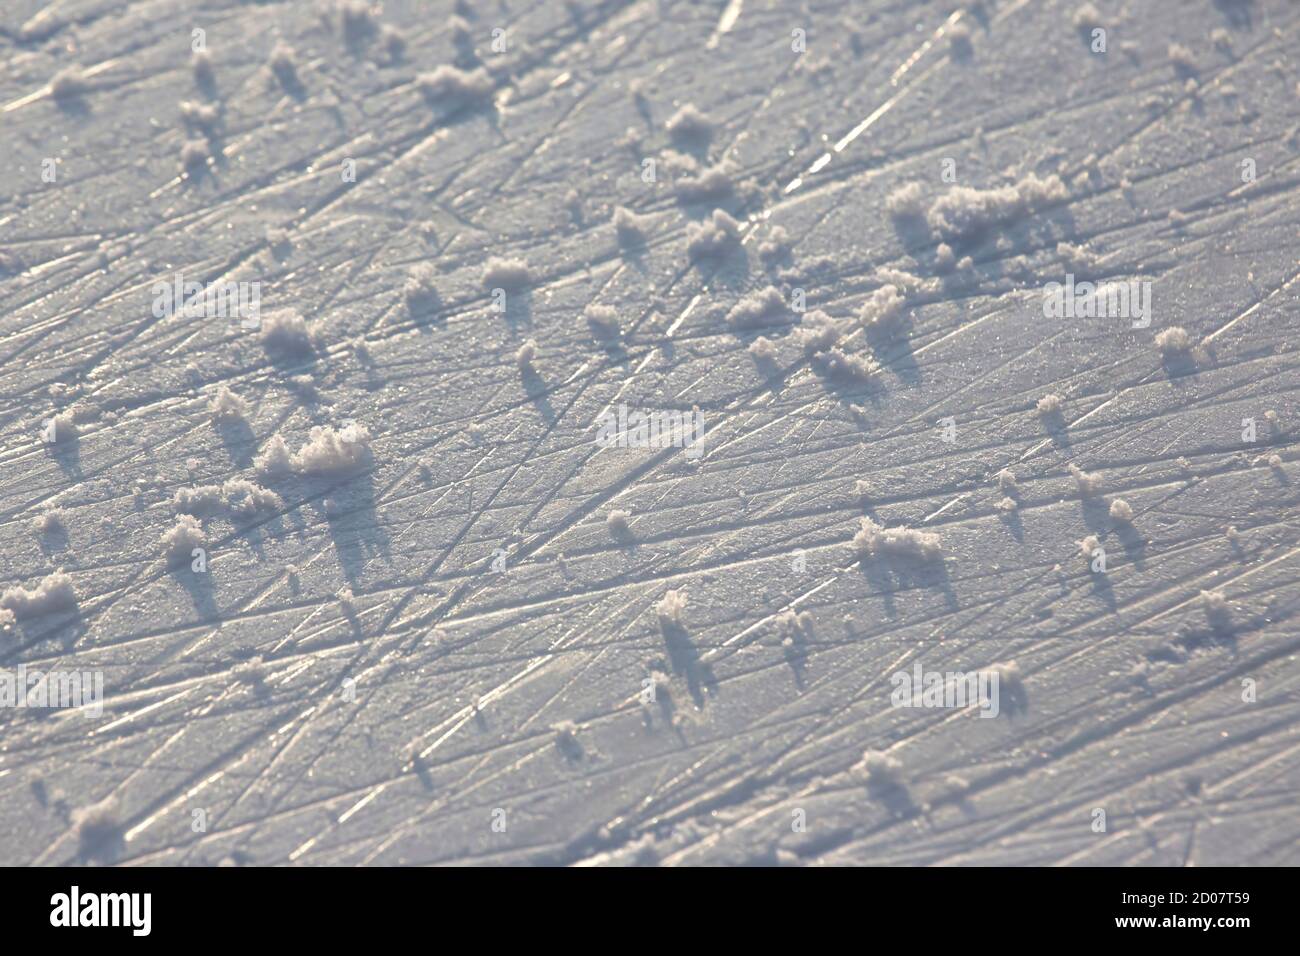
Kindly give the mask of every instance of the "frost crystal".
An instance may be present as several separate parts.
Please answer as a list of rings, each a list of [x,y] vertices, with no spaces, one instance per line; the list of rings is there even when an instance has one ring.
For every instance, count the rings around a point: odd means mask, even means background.
[[[865,556],[895,555],[927,559],[938,557],[942,552],[942,544],[939,534],[901,527],[887,528],[877,523],[869,517],[860,518],[860,528],[853,540],[853,545],[859,553]]]
[[[0,607],[12,613],[15,618],[31,617],[46,613],[75,609],[77,601],[71,577],[60,569],[42,579],[36,587],[30,590],[19,586],[10,587],[0,594]]]

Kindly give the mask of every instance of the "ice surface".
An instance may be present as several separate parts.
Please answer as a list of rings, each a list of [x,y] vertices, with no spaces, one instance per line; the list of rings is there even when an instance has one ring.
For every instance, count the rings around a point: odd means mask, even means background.
[[[719,2],[413,3],[18,2],[0,8],[0,667],[102,673],[100,717],[0,710],[0,864],[1267,864],[1300,862],[1299,484],[1294,472],[1300,319],[1298,6],[1286,0]],[[1000,714],[893,705],[891,674],[998,670]],[[261,321],[154,310],[154,285],[179,281],[260,285]],[[1151,284],[1151,318],[1046,313],[1044,291],[1072,281]],[[700,441],[656,427],[698,420]],[[628,427],[598,442],[602,415]]]

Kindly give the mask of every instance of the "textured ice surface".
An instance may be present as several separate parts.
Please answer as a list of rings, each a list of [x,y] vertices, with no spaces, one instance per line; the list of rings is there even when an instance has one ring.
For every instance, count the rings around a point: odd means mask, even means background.
[[[1286,0],[678,2],[643,0],[230,3],[11,0],[0,21],[0,667],[103,675],[101,716],[16,707],[0,711],[0,863],[1216,864],[1300,862],[1299,478],[1296,474],[1300,7]],[[892,702],[891,676],[997,672],[999,714]],[[155,283],[258,291],[261,316],[153,309]],[[699,409],[700,444],[655,426]],[[1149,282],[1151,319],[1109,310]],[[1055,315],[1044,306],[1049,283],[1071,292]],[[622,423],[612,441],[595,440],[601,416]]]

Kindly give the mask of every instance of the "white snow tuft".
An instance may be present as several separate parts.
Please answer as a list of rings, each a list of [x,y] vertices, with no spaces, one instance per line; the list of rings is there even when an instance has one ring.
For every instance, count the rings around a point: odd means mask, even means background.
[[[8,588],[0,596],[0,607],[11,612],[15,618],[33,617],[41,614],[75,609],[77,600],[71,577],[60,568],[44,578],[31,590],[18,586]]]
[[[1093,275],[1097,273],[1102,261],[1102,257],[1085,247],[1062,241],[1057,244],[1056,250],[1067,270],[1077,276]]]
[[[1095,495],[1100,491],[1102,483],[1100,477],[1094,474],[1085,472],[1072,462],[1068,467],[1069,472],[1074,479],[1080,496],[1087,498]]]
[[[115,796],[111,794],[99,802],[74,809],[71,814],[71,821],[83,852],[90,851],[100,847],[117,835],[121,825],[121,814],[119,802]]]
[[[1024,694],[1023,674],[1016,661],[1012,660],[992,665],[987,670],[990,674],[998,674],[1000,688],[1013,700]]]
[[[786,229],[778,225],[771,228],[767,236],[759,245],[759,255],[765,262],[778,260],[790,254],[790,237]]]
[[[807,352],[825,352],[838,342],[841,334],[838,324],[830,315],[820,310],[812,310],[801,315],[800,324],[793,332],[794,338]]]
[[[478,67],[471,71],[466,71],[444,63],[432,71],[420,74],[416,81],[420,92],[429,101],[446,100],[458,105],[467,105],[484,99],[492,93],[494,85],[490,76],[484,68]]]
[[[686,231],[688,253],[692,260],[721,256],[736,246],[740,238],[740,223],[722,209],[715,209],[710,217],[699,223],[688,223]]]
[[[484,271],[484,284],[488,289],[501,288],[507,291],[516,291],[524,289],[531,285],[533,281],[531,271],[526,262],[516,259],[506,259],[494,257],[489,259]]]
[[[881,751],[866,750],[859,762],[852,769],[854,774],[865,780],[869,785],[883,787],[896,787],[901,785],[901,764],[897,759]]]
[[[1081,556],[1087,561],[1092,561],[1093,553],[1101,546],[1097,535],[1089,535],[1077,542]]]
[[[370,433],[364,426],[356,423],[350,423],[337,430],[330,426],[312,426],[308,440],[297,453],[291,456],[290,464],[293,471],[307,476],[326,476],[348,472],[367,462],[371,457]]]
[[[61,508],[56,507],[45,510],[35,517],[32,522],[32,527],[38,534],[45,535],[66,530],[65,513]]]
[[[206,140],[200,139],[190,139],[183,144],[181,152],[181,165],[187,171],[192,171],[204,167],[211,157],[211,150]]]
[[[535,340],[529,339],[524,342],[519,348],[516,353],[516,362],[521,369],[527,369],[531,368],[536,357],[537,349],[537,344]]]
[[[879,368],[870,357],[859,354],[850,354],[838,347],[833,347],[828,350],[817,352],[813,355],[812,360],[826,377],[845,379],[858,382],[866,382]]]
[[[727,313],[726,320],[733,328],[744,329],[771,325],[786,317],[788,311],[783,295],[773,286],[768,286],[762,290],[751,293],[743,298]]]
[[[946,243],[939,243],[936,248],[935,259],[935,265],[937,270],[941,272],[950,272],[957,264],[955,254],[951,246]]]
[[[687,603],[688,596],[686,590],[668,590],[656,605],[655,610],[661,626],[681,625],[682,614]]]
[[[904,296],[909,296],[922,291],[935,291],[942,287],[940,280],[927,280],[909,272],[891,267],[883,267],[876,270],[875,279],[883,285],[894,285],[898,292]]]
[[[283,502],[279,495],[247,479],[232,478],[225,481],[222,486],[222,503],[230,510],[238,514],[250,515],[259,512],[274,512],[283,508]]]
[[[272,436],[254,462],[255,467],[259,474],[271,476],[285,475],[292,471],[292,457],[287,445],[279,434]]]
[[[618,314],[617,310],[610,306],[592,303],[587,306],[584,311],[584,316],[593,333],[598,340],[605,341],[617,340],[620,336],[621,332]]]
[[[709,139],[713,133],[714,123],[708,116],[692,104],[688,103],[679,109],[666,123],[666,129],[673,141],[684,142]]]
[[[187,100],[180,103],[180,109],[183,119],[188,123],[206,130],[212,130],[218,123],[220,116],[219,108],[213,104],[201,103]]]
[[[859,317],[864,327],[871,329],[881,329],[893,327],[901,315],[906,302],[898,287],[892,284],[887,284],[874,291],[859,312]]]
[[[305,356],[313,351],[309,330],[306,322],[300,313],[290,307],[268,313],[261,317],[260,339],[267,351],[292,356]]]
[[[649,218],[640,216],[625,207],[619,206],[614,211],[613,221],[620,243],[624,245],[639,245],[645,241],[646,224]]]
[[[748,347],[748,352],[758,362],[770,363],[775,362],[777,355],[776,347],[771,340],[763,336],[758,336]]]
[[[792,609],[785,609],[776,615],[773,621],[775,632],[784,639],[782,643],[788,647],[794,638],[803,638],[811,636],[813,631],[813,619],[810,612],[797,612]]]
[[[1201,590],[1199,595],[1202,606],[1211,619],[1220,619],[1226,616],[1229,610],[1229,605],[1226,597],[1222,591],[1216,590]]]
[[[62,411],[51,416],[55,426],[55,442],[62,442],[77,436],[79,432],[79,425],[99,419],[101,415],[101,410],[94,406],[82,404],[75,404]]]
[[[925,559],[937,558],[943,552],[940,536],[936,533],[917,530],[904,527],[887,528],[864,516],[860,521],[861,526],[853,540],[854,548],[863,556],[897,555]]]
[[[247,402],[238,396],[227,386],[222,384],[210,401],[208,407],[214,421],[221,422],[238,422],[246,420],[249,408]]]
[[[382,24],[380,31],[380,43],[387,57],[388,62],[394,64],[400,62],[406,50],[407,42],[400,30],[392,24]]]
[[[551,725],[551,730],[555,735],[555,743],[557,748],[566,756],[570,758],[580,758],[583,753],[582,745],[578,737],[580,726],[572,720],[562,720]]]
[[[211,513],[221,508],[221,486],[213,484],[178,489],[173,497],[173,507],[180,513],[196,515]]]
[[[931,205],[926,220],[944,239],[970,237],[991,226],[1014,219],[1048,204],[1066,199],[1068,192],[1060,177],[1053,174],[1043,178],[1031,173],[1015,184],[983,190],[965,186],[954,186]]]
[[[178,516],[176,525],[164,532],[161,539],[166,559],[170,565],[179,565],[188,563],[191,559],[193,548],[206,548],[207,542],[206,535],[197,519],[190,514],[182,514]]]
[[[912,182],[904,185],[890,193],[886,200],[886,209],[890,216],[899,219],[911,219],[924,217],[925,211],[923,189],[920,183]]]
[[[410,313],[424,312],[436,305],[438,298],[435,269],[427,263],[420,263],[411,269],[403,285],[403,299]]]
[[[1158,333],[1155,337],[1155,344],[1158,350],[1166,356],[1181,355],[1191,350],[1193,343],[1191,337],[1185,329],[1179,326],[1173,326]]]
[[[1075,10],[1072,21],[1077,30],[1100,26],[1102,17],[1095,5],[1090,2],[1085,2]]]
[[[629,523],[631,516],[627,510],[616,509],[609,512],[607,519],[607,528],[611,535],[617,538],[623,538],[630,535],[630,527]]]
[[[373,14],[366,0],[342,0],[339,4],[339,12],[342,30],[345,41],[349,46],[358,46],[369,40],[375,29]]]
[[[695,173],[679,176],[674,183],[675,190],[679,199],[685,202],[700,202],[720,199],[734,192],[734,184],[728,167],[722,164]]]
[[[1176,71],[1185,77],[1199,72],[1194,54],[1189,47],[1179,43],[1170,43],[1167,49],[1167,54]]]

